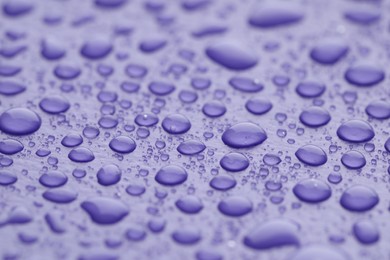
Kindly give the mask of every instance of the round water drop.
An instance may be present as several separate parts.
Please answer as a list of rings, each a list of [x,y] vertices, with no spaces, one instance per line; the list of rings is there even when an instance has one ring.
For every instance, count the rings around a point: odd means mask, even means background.
[[[187,90],[183,90],[179,92],[179,99],[184,103],[191,104],[189,103],[194,103],[198,98],[198,94],[195,92]]]
[[[235,187],[237,183],[233,176],[227,175],[220,175],[222,176],[217,176],[213,178],[210,182],[210,186],[215,189],[217,190],[224,191],[231,189]]]
[[[342,252],[337,248],[330,247],[321,245],[310,245],[303,247],[300,249],[290,257],[287,259],[292,260],[328,260],[332,259],[333,260],[348,260],[350,259],[347,255]]]
[[[90,40],[84,43],[82,47],[81,46],[80,54],[86,58],[91,59],[100,59],[105,57],[112,51],[113,47],[111,42],[107,40],[99,39],[93,39],[95,40]]]
[[[371,125],[370,125],[366,122],[362,120],[353,119],[342,124],[337,130],[337,134],[339,138],[345,141],[355,143],[361,143],[369,141],[375,136],[374,130]]]
[[[10,96],[16,95],[21,93],[25,91],[26,90],[26,86],[14,82],[8,81],[1,81],[0,84],[0,93],[1,95]]]
[[[100,133],[99,129],[94,127],[93,127],[88,126],[83,129],[83,134],[86,138],[91,139],[93,139],[97,137]]]
[[[21,67],[17,66],[8,65],[4,65],[0,64],[0,76],[3,77],[10,77],[15,75],[19,73],[22,69]]]
[[[376,22],[380,19],[381,15],[380,9],[376,7],[368,5],[362,5],[360,6],[359,5],[351,7],[344,12],[344,17],[348,20],[354,23],[361,25],[369,25]]]
[[[119,182],[121,178],[121,171],[117,165],[113,164],[108,164],[102,167],[101,167],[97,173],[97,177],[98,183],[104,186],[114,185],[115,184]]]
[[[377,100],[372,102],[367,106],[365,110],[368,115],[376,119],[384,120],[390,118],[390,102],[381,100]]]
[[[206,78],[202,78],[196,77],[198,78],[193,78],[191,81],[191,86],[196,89],[199,90],[204,90],[210,87],[211,83],[211,80]]]
[[[222,141],[227,145],[233,148],[248,148],[253,147],[262,143],[268,138],[265,132],[262,128],[255,124],[250,122],[244,122],[236,124],[229,128],[223,133],[222,137]]]
[[[134,185],[136,184],[127,186],[126,191],[126,193],[132,196],[139,196],[143,194],[146,190],[146,188],[145,187],[140,185]]]
[[[163,231],[165,228],[166,224],[166,220],[161,218],[157,218],[150,220],[148,223],[148,228],[149,228],[151,232],[155,233],[159,233]]]
[[[132,78],[142,78],[146,75],[148,71],[147,68],[141,65],[134,64],[130,64],[126,66],[125,71],[128,76]]]
[[[368,220],[360,220],[353,225],[353,233],[356,238],[360,243],[365,244],[372,244],[378,241],[380,237],[379,230],[375,224],[372,221]]]
[[[78,194],[75,191],[63,188],[59,188],[55,189],[52,189],[45,191],[42,195],[46,200],[57,203],[63,203],[61,204],[73,202],[77,198]]]
[[[336,63],[341,59],[348,53],[349,49],[348,45],[343,41],[339,40],[331,39],[327,39],[329,40],[322,40],[321,42],[314,46],[310,53],[310,57],[315,61],[322,64],[327,65],[332,65]]]
[[[152,81],[148,86],[150,92],[158,96],[163,96],[171,94],[176,88],[173,84],[162,82],[156,81]]]
[[[98,122],[99,126],[105,129],[110,129],[115,128],[118,124],[119,123],[117,119],[111,116],[102,116],[99,120]]]
[[[124,203],[119,200],[111,198],[105,197],[96,197],[87,200],[81,203],[82,209],[86,211],[89,215],[92,221],[98,224],[106,225],[109,224],[114,224],[120,221],[129,214],[128,207]]]
[[[112,150],[118,153],[127,154],[132,152],[136,149],[136,145],[135,141],[131,138],[126,136],[118,136],[110,141],[109,146]]]
[[[251,212],[253,208],[253,205],[251,201],[245,197],[236,195],[237,196],[231,196],[224,199],[218,204],[218,208],[221,213],[227,216],[234,217],[240,217],[247,214]]]
[[[162,122],[162,126],[164,130],[170,134],[181,134],[185,133],[190,130],[191,126],[190,122],[184,115],[180,114],[172,114],[165,117]]]
[[[10,224],[22,224],[32,222],[30,221],[34,218],[33,217],[31,213],[26,207],[22,206],[16,206],[18,207],[14,207],[8,216],[8,220],[6,221]]]
[[[24,108],[12,108],[7,110],[0,115],[0,130],[8,134],[13,135],[27,135],[31,134],[35,132],[40,128],[41,124],[41,118],[34,112],[28,109]]]
[[[178,229],[172,233],[172,239],[176,242],[180,244],[187,245],[191,245],[195,244],[201,240],[201,234],[199,230],[197,228],[193,227],[180,227],[182,228]]]
[[[211,249],[210,250],[202,249],[200,250],[198,250],[195,255],[196,260],[223,260],[223,255]]]
[[[71,80],[77,78],[81,73],[81,69],[75,66],[67,65],[57,65],[54,70],[54,75],[58,78],[64,80]]]
[[[53,172],[49,172],[42,174],[40,178],[39,177],[39,181],[43,186],[52,188],[59,187],[65,185],[68,180],[68,178],[64,173],[57,171],[51,171]]]
[[[13,184],[14,183],[19,179],[13,174],[9,172],[5,172],[3,171],[1,172],[0,173],[0,185],[4,186]]]
[[[206,147],[201,141],[193,140],[183,141],[177,148],[177,151],[182,154],[185,155],[194,155],[198,154],[202,152],[206,149]]]
[[[225,40],[226,41],[221,41],[207,47],[205,51],[206,55],[212,60],[222,66],[228,69],[235,70],[245,70],[253,67],[258,63],[258,59],[254,53],[250,52],[243,46],[237,43],[230,42]]]
[[[95,0],[94,2],[96,6],[100,7],[101,8],[107,8],[111,9],[114,8],[118,8],[125,4],[128,1],[126,0]]]
[[[48,60],[56,60],[61,58],[65,56],[66,52],[65,48],[63,46],[59,40],[52,38],[48,38],[41,42],[41,55]]]
[[[171,186],[178,185],[184,183],[187,179],[188,175],[184,168],[174,165],[170,165],[168,166],[162,167],[157,173],[155,177],[155,180],[162,185]]]
[[[30,3],[25,1],[21,1],[15,0],[13,1],[8,1],[3,4],[3,13],[8,16],[16,17],[25,15],[31,12],[34,8],[34,6]]]
[[[263,84],[259,83],[258,80],[240,76],[234,76],[236,77],[232,77],[229,81],[229,83],[233,88],[242,92],[249,93],[253,93],[261,91],[264,87]]]
[[[299,246],[300,243],[298,235],[299,227],[298,225],[290,221],[281,219],[274,219],[276,220],[271,220],[257,226],[248,233],[244,238],[243,243],[247,246],[253,249],[260,250],[265,250],[274,248],[278,247],[289,246]]]
[[[331,117],[328,111],[323,108],[315,106],[312,106],[301,113],[299,117],[300,121],[305,125],[309,127],[320,127],[326,125],[331,119]]]
[[[0,141],[0,153],[2,153],[8,155],[12,155],[18,153],[24,149],[24,147],[22,143],[16,140],[12,139],[7,139]]]
[[[61,140],[61,144],[66,147],[75,147],[83,143],[83,138],[78,134],[68,134]]]
[[[60,96],[50,96],[52,97],[47,97],[42,99],[39,104],[40,108],[45,112],[51,114],[57,114],[65,112],[70,108],[70,104],[69,101],[64,98]]]
[[[342,155],[341,160],[342,164],[346,167],[350,169],[360,169],[364,167],[366,163],[366,160],[363,154],[357,151],[352,151],[349,151]]]
[[[300,148],[296,151],[295,156],[302,162],[310,166],[319,166],[325,164],[327,161],[327,156],[325,152],[320,147],[313,145],[305,145]]]
[[[356,185],[351,187],[344,191],[342,195],[340,200],[340,204],[346,209],[351,211],[360,212],[367,211],[371,209],[377,205],[379,201],[378,194],[372,189],[366,186],[360,185]]]
[[[263,162],[267,165],[271,166],[278,165],[281,161],[280,157],[274,154],[266,153],[268,154],[265,154],[263,158]]]
[[[198,213],[203,209],[203,205],[201,201],[197,196],[191,195],[187,195],[178,200],[177,200],[175,204],[178,209],[185,213],[190,214],[194,214]]]
[[[73,170],[72,175],[76,178],[84,178],[86,176],[87,172],[85,170],[76,168],[76,169]]]
[[[252,98],[246,102],[245,107],[248,111],[249,112],[255,115],[261,115],[265,114],[271,110],[273,106],[271,102],[268,100],[256,98]]]
[[[121,87],[122,90],[127,93],[134,93],[138,91],[140,89],[140,85],[136,83],[130,82],[123,82],[120,87]]]
[[[332,173],[331,172],[328,176],[328,178],[327,178],[329,182],[333,184],[337,184],[341,182],[342,181],[342,177],[340,173],[336,172]]]
[[[146,232],[143,230],[136,228],[131,228],[127,230],[125,235],[128,240],[133,241],[141,241],[145,239],[146,237]]]
[[[214,118],[220,117],[225,114],[227,110],[224,104],[219,101],[212,101],[207,103],[203,106],[202,111],[205,115],[209,117]]]
[[[81,147],[76,148],[72,149],[68,155],[68,158],[73,161],[75,162],[79,162],[83,163],[92,161],[96,158],[95,157],[92,151],[87,148]]]
[[[265,29],[266,28],[272,28],[276,27],[289,25],[297,23],[304,18],[304,14],[302,10],[298,6],[288,3],[268,3],[255,9],[253,13],[249,16],[248,23],[252,26]]]
[[[115,102],[117,100],[118,96],[118,95],[116,92],[112,91],[107,91],[103,90],[101,91],[100,91],[97,97],[99,101],[103,103],[108,102]]]
[[[236,152],[232,152],[223,156],[220,162],[221,167],[227,171],[236,172],[244,170],[249,166],[249,161],[247,157],[241,153]]]
[[[385,143],[384,146],[385,150],[390,153],[390,136]]]
[[[383,70],[377,66],[361,64],[362,65],[358,65],[351,67],[349,67],[345,73],[345,79],[351,84],[360,87],[370,87],[375,85],[379,83],[385,78],[385,74]]]
[[[153,114],[149,114],[145,113],[144,114],[140,114],[136,116],[135,120],[134,120],[137,125],[142,126],[149,127],[153,126],[157,124],[159,120],[157,116]]]
[[[294,186],[293,191],[294,195],[301,200],[305,202],[312,203],[318,203],[327,200],[331,195],[331,189],[328,184],[322,181],[315,179],[307,179],[301,181]]]
[[[147,53],[152,53],[157,51],[161,49],[166,46],[167,42],[166,40],[157,38],[153,38],[155,39],[149,39],[145,40],[140,43],[139,48],[142,52]]]
[[[310,81],[304,81],[306,82],[302,82],[297,85],[296,90],[297,94],[304,98],[315,98],[320,96],[325,92],[326,88],[326,86],[318,82]]]

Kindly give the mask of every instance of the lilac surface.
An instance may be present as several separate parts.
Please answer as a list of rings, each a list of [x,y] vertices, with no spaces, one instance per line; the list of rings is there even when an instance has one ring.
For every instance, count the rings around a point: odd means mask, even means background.
[[[260,1],[185,0],[181,1],[137,0],[53,1],[3,0],[0,21],[0,255],[3,259],[334,259],[390,259],[389,193],[390,111],[388,69],[388,1]]]

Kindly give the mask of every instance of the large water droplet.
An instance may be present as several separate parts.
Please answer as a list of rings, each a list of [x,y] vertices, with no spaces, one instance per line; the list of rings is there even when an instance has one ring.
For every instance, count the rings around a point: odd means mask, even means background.
[[[180,144],[177,148],[177,151],[184,155],[195,155],[200,153],[206,149],[206,147],[202,142],[195,140],[189,140],[181,143]]]
[[[380,68],[376,66],[361,64],[362,65],[358,65],[348,68],[346,72],[345,73],[345,79],[351,84],[360,87],[370,87],[375,85],[379,83],[385,78],[385,74],[383,70]]]
[[[248,122],[244,122],[236,124],[229,128],[223,133],[222,137],[222,141],[227,145],[234,148],[249,148],[260,144],[264,142],[267,138],[267,136],[264,130],[256,124]]]
[[[299,118],[301,122],[305,125],[309,127],[320,127],[326,125],[331,119],[331,117],[328,111],[323,108],[315,106],[309,108],[304,110],[300,115]]]
[[[241,196],[231,196],[224,199],[218,204],[218,208],[221,213],[227,216],[234,217],[240,217],[247,214],[251,212],[253,207],[252,203],[248,198]]]
[[[178,185],[181,184],[187,180],[188,175],[184,168],[174,165],[171,165],[163,167],[156,173],[155,180],[159,183],[163,185],[170,186]]]
[[[191,195],[187,195],[178,200],[175,204],[178,209],[185,213],[190,214],[194,214],[198,213],[203,209],[203,205],[201,201],[197,196]]]
[[[327,161],[327,156],[325,152],[320,147],[313,145],[310,144],[308,145],[303,146],[297,150],[295,154],[298,159],[302,162],[310,166],[319,166],[325,164]]]
[[[322,64],[328,65],[332,65],[336,63],[348,53],[349,47],[344,41],[332,39],[327,39],[329,40],[322,40],[321,42],[314,46],[310,53],[311,58],[315,61]]]
[[[357,151],[351,150],[353,151],[349,151],[343,154],[341,158],[341,161],[343,165],[350,169],[360,169],[364,167],[366,163],[366,160],[363,154]]]
[[[118,136],[110,141],[109,146],[112,150],[118,153],[127,154],[132,152],[136,149],[136,145],[135,141],[131,138],[126,136]]]
[[[356,238],[360,243],[365,244],[372,244],[378,241],[380,236],[378,228],[372,221],[368,220],[360,220],[353,225],[353,232]]]
[[[172,114],[165,117],[162,122],[162,126],[164,130],[170,134],[182,134],[187,132],[191,128],[191,124],[190,122],[184,115],[180,114]]]
[[[235,89],[244,92],[249,93],[253,93],[261,91],[264,87],[258,80],[246,77],[238,76],[234,76],[229,80],[229,84]]]
[[[337,134],[339,138],[345,141],[355,143],[360,143],[369,141],[375,136],[374,129],[366,122],[362,120],[359,120],[356,119],[345,122],[337,129]]]
[[[72,149],[68,155],[68,158],[71,160],[75,162],[79,162],[83,163],[85,162],[89,162],[95,159],[95,157],[92,151],[86,148],[82,147],[80,147]]]
[[[304,98],[313,98],[321,96],[325,91],[326,89],[325,85],[322,84],[318,82],[310,81],[304,81],[306,82],[302,82],[297,85],[296,90],[297,94]]]
[[[249,161],[247,157],[241,153],[233,152],[232,152],[223,156],[220,162],[221,167],[227,171],[236,172],[244,170],[249,166]]]
[[[24,148],[23,144],[16,140],[12,139],[7,139],[0,141],[0,153],[11,155],[18,153],[24,149]]]
[[[376,192],[372,189],[366,186],[360,185],[356,185],[351,187],[344,191],[342,195],[340,200],[340,204],[346,209],[352,211],[360,212],[367,211],[371,209],[379,202],[379,198]]]
[[[307,179],[301,181],[295,185],[293,189],[293,193],[301,200],[310,203],[318,203],[327,200],[331,195],[331,190],[328,184],[322,181],[315,179]]]
[[[104,186],[114,185],[115,184],[119,182],[121,178],[121,171],[117,165],[113,164],[107,164],[100,168],[98,172],[97,173],[97,177],[98,183]]]
[[[293,4],[287,2],[279,3],[268,3],[257,8],[249,17],[248,21],[250,25],[261,28],[270,28],[289,25],[296,23],[302,20],[304,16],[303,11],[297,6]]]
[[[63,97],[59,96],[50,96],[52,97],[47,97],[42,99],[39,104],[40,108],[45,112],[51,114],[57,114],[65,112],[70,108],[70,104],[68,100]]]
[[[377,100],[372,102],[368,105],[367,106],[365,110],[368,115],[376,119],[384,120],[390,118],[390,102],[382,100]]]
[[[27,135],[31,134],[35,132],[40,128],[41,124],[41,118],[34,112],[26,108],[12,108],[7,110],[1,114],[0,119],[0,130],[7,134],[14,135]]]
[[[128,207],[121,201],[116,199],[105,197],[96,197],[87,200],[81,203],[81,207],[88,213],[91,218],[95,223],[104,225],[109,224],[114,224],[120,221],[129,214]]]

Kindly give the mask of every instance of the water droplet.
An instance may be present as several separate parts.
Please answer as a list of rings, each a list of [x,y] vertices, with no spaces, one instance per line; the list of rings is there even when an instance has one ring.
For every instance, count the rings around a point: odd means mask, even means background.
[[[309,127],[320,127],[326,125],[331,119],[331,117],[328,111],[323,108],[315,106],[309,107],[311,108],[306,109],[299,115],[300,122]]]
[[[301,181],[294,186],[293,191],[296,197],[297,197],[301,200],[310,203],[318,203],[327,200],[331,195],[331,190],[328,184],[322,181],[315,179],[307,179]]]
[[[181,144],[177,147],[177,151],[184,155],[194,155],[198,154],[202,152],[206,149],[206,147],[202,142],[195,140],[190,140],[179,143]]]
[[[83,143],[83,138],[78,134],[68,134],[61,140],[61,144],[66,147],[75,147]]]
[[[352,150],[347,152],[342,155],[341,160],[342,164],[346,167],[350,169],[360,169],[364,167],[366,163],[366,159],[365,159],[364,155],[357,151]]]
[[[96,6],[100,7],[101,8],[110,8],[110,9],[114,8],[118,8],[124,5],[127,1],[128,0],[95,0],[94,2]]]
[[[380,236],[379,231],[377,227],[372,221],[368,220],[360,220],[353,225],[353,232],[356,238],[360,243],[365,244],[372,244],[378,241]]]
[[[257,64],[258,58],[252,53],[248,51],[245,47],[237,43],[231,42],[224,40],[226,41],[221,41],[213,44],[206,48],[205,52],[208,57],[215,62],[224,67],[228,69],[235,70],[245,70],[251,68]]]
[[[360,143],[369,141],[375,136],[374,129],[366,122],[362,120],[359,120],[356,119],[345,122],[337,129],[337,134],[339,138],[345,141],[355,143]]]
[[[128,240],[133,241],[141,241],[145,239],[146,237],[146,233],[145,231],[138,228],[130,228],[126,231],[125,235]]]
[[[231,196],[224,199],[218,204],[218,208],[221,213],[227,216],[234,217],[240,217],[249,213],[252,211],[253,206],[251,201],[245,197],[241,196]]]
[[[201,236],[200,232],[197,228],[193,227],[180,227],[182,228],[178,229],[172,233],[172,239],[176,242],[180,244],[188,245],[192,245],[195,244],[201,240]]]
[[[293,254],[291,258],[288,259],[293,260],[308,260],[312,259],[321,260],[346,260],[350,259],[347,255],[342,252],[337,248],[330,247],[321,245],[307,245],[309,246],[302,247],[300,250]]]
[[[24,149],[24,147],[22,143],[16,140],[12,139],[7,139],[0,141],[0,153],[2,153],[8,155],[12,155],[18,153]]]
[[[310,53],[311,58],[315,61],[322,64],[327,65],[332,65],[336,63],[341,59],[348,53],[349,49],[348,45],[343,41],[334,39],[328,39],[326,40],[322,40],[321,42],[314,46]]]
[[[224,191],[231,189],[235,187],[237,183],[235,179],[232,176],[228,175],[225,175],[221,176],[217,176],[213,178],[210,182],[210,186],[215,189],[217,190]]]
[[[52,189],[45,191],[42,195],[46,200],[57,203],[68,203],[72,202],[76,199],[78,195],[75,191],[63,188],[55,188],[57,189]]]
[[[297,23],[303,19],[304,15],[301,9],[297,6],[293,4],[289,3],[282,3],[284,4],[276,3],[269,3],[262,5],[254,10],[254,12],[250,15],[248,20],[249,24],[255,27],[262,28],[270,28],[282,26],[291,25]]]
[[[191,126],[190,122],[184,115],[180,114],[170,114],[163,119],[162,124],[163,129],[170,134],[181,134],[185,133],[190,130]]]
[[[73,161],[76,162],[80,162],[82,163],[89,162],[95,159],[95,157],[92,151],[86,148],[82,147],[80,147],[72,149],[68,155],[68,158]]]
[[[297,85],[296,90],[297,94],[304,98],[315,98],[320,96],[325,92],[326,88],[326,86],[318,82],[310,81],[304,81],[306,82],[302,82]]]
[[[352,67],[349,67],[345,73],[345,79],[351,84],[360,87],[370,87],[375,85],[379,83],[384,79],[385,75],[384,71],[381,68],[374,66],[362,64],[361,65],[357,65]]]
[[[69,65],[57,65],[54,70],[54,75],[60,79],[65,80],[71,80],[77,78],[81,73],[81,69],[75,66]]]
[[[8,16],[17,17],[25,15],[31,12],[34,8],[33,4],[25,1],[9,1],[3,4],[3,13]]]
[[[367,211],[371,209],[377,205],[379,201],[379,198],[376,192],[372,189],[366,186],[360,185],[356,185],[351,187],[344,191],[342,195],[340,200],[340,204],[346,209],[352,211],[360,212]]]
[[[154,81],[150,83],[148,87],[150,92],[158,96],[163,96],[171,94],[176,88],[173,84],[171,84],[163,82]]]
[[[140,114],[136,116],[135,120],[134,120],[137,125],[141,126],[150,127],[156,125],[159,121],[158,117],[156,115],[152,114],[151,114],[143,113],[145,114]]]
[[[202,111],[206,116],[213,118],[220,117],[225,114],[227,110],[224,104],[219,101],[212,101],[207,103],[203,106]]]
[[[86,211],[95,223],[105,225],[110,224],[114,224],[120,221],[129,214],[128,208],[124,203],[119,200],[106,197],[96,197],[87,200],[81,203],[82,209]]]
[[[62,43],[57,39],[53,38],[48,38],[43,41],[42,40],[41,49],[41,55],[45,58],[49,60],[56,60],[61,58],[65,56],[66,52],[65,48],[64,48]]]
[[[272,109],[273,105],[272,104],[269,100],[255,98],[251,98],[253,99],[248,100],[245,105],[246,109],[251,113],[257,115],[262,115],[268,112]]]
[[[128,76],[132,78],[142,78],[146,75],[148,71],[147,68],[141,65],[135,64],[130,64],[126,66],[125,71]]]
[[[7,172],[2,171],[1,173],[0,171],[0,185],[4,186],[13,184],[14,183],[18,180],[17,175],[16,177],[13,173]]]
[[[188,174],[187,173],[184,168],[174,165],[170,165],[168,166],[162,167],[157,173],[155,177],[155,180],[159,183],[163,185],[170,186],[178,185],[184,183],[187,179]]]
[[[105,57],[112,51],[113,47],[111,42],[107,40],[103,39],[93,39],[95,40],[90,40],[84,43],[82,47],[81,46],[80,54],[86,58],[91,59],[100,59]]]
[[[264,130],[256,124],[248,122],[244,122],[236,124],[229,128],[223,133],[222,137],[222,141],[227,145],[233,148],[249,148],[260,144],[264,142],[267,138],[267,136]]]
[[[136,184],[127,186],[126,191],[129,195],[134,196],[139,196],[143,194],[146,190],[146,188],[145,187],[140,185],[134,185]]]
[[[379,8],[368,5],[357,5],[351,7],[344,12],[344,17],[348,20],[354,23],[361,25],[368,25],[378,21],[380,19],[381,15],[380,10]]]
[[[145,40],[140,43],[139,48],[142,52],[147,53],[152,53],[157,51],[161,49],[167,45],[167,41],[163,39],[155,38],[153,39],[149,39]]]
[[[249,161],[247,157],[241,153],[236,152],[232,152],[223,156],[220,162],[221,167],[227,171],[236,172],[245,170],[249,165]]]
[[[121,171],[117,165],[113,164],[107,164],[100,168],[98,172],[97,173],[97,177],[98,183],[104,186],[114,185],[115,184],[119,182],[121,178]]]
[[[126,154],[131,153],[136,149],[136,145],[135,141],[131,138],[126,136],[118,136],[110,141],[109,146],[112,150],[118,153]]]
[[[68,178],[64,173],[57,171],[50,171],[52,172],[43,173],[39,179],[39,181],[43,186],[53,188],[62,186],[66,184],[68,180]]]
[[[0,130],[7,134],[14,135],[27,135],[31,134],[35,132],[40,128],[41,124],[41,118],[34,112],[26,108],[11,108],[2,113],[0,117]]]
[[[253,93],[258,92],[264,89],[264,88],[263,84],[259,83],[257,80],[246,77],[238,76],[234,76],[236,77],[232,77],[229,81],[229,84],[235,89],[244,92],[249,93]]]
[[[203,205],[201,201],[197,196],[191,195],[187,195],[178,200],[177,200],[175,204],[178,209],[185,213],[190,214],[196,214],[200,212],[203,208]]]
[[[382,100],[378,100],[371,102],[366,108],[365,110],[368,115],[376,119],[384,120],[390,118],[390,103]]]
[[[298,225],[290,221],[286,220],[276,220],[268,221],[256,227],[247,234],[244,238],[244,244],[249,247],[258,250],[262,250],[271,249],[276,247],[289,246],[299,246],[300,242],[297,234],[299,229]]]
[[[16,95],[21,93],[25,91],[26,90],[26,86],[22,85],[21,84],[9,81],[1,81],[0,84],[0,93],[1,95],[10,96]]]
[[[325,164],[327,161],[327,156],[325,152],[320,147],[313,145],[310,144],[308,145],[303,146],[297,150],[295,154],[298,159],[302,162],[310,166],[319,166]]]
[[[212,249],[209,250],[203,249],[199,250],[198,250],[195,255],[196,260],[223,260],[223,255],[219,253],[212,250]]]

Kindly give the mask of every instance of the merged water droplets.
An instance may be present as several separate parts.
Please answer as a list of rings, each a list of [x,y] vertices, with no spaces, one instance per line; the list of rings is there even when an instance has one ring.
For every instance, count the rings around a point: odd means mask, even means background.
[[[91,220],[98,224],[107,225],[116,223],[120,221],[129,214],[129,210],[127,206],[121,201],[116,199],[105,197],[95,197],[82,202],[80,207],[90,216]]]

